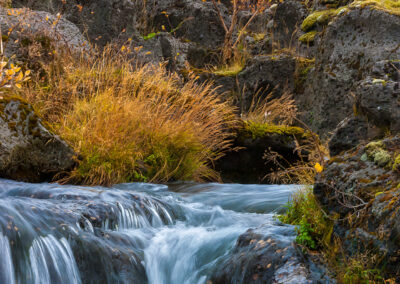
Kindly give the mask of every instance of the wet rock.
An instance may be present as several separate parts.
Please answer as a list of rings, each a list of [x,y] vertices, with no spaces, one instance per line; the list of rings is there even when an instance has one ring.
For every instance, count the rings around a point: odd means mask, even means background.
[[[30,105],[20,99],[1,94],[0,97],[0,177],[32,182],[50,181],[55,176],[71,169],[75,165],[74,152],[68,145],[57,136],[51,133],[43,124]]]
[[[398,59],[400,55],[400,51],[398,47],[400,43],[400,17],[383,11],[368,7],[362,8],[355,8],[338,16],[327,27],[322,36],[316,56],[315,68],[304,94],[299,100],[300,109],[303,109],[305,114],[303,120],[320,133],[326,133],[336,128],[337,124],[345,118],[352,114],[353,99],[350,94],[355,91],[358,82],[370,75],[376,62],[383,60]]]
[[[290,227],[281,227],[272,232],[267,232],[261,228],[253,230],[251,229],[240,236],[233,250],[222,263],[217,266],[217,270],[211,279],[211,282],[216,284],[229,283],[296,283],[336,283],[329,278],[324,270],[311,265],[311,261],[305,257],[299,248],[293,243],[295,236],[295,231]]]
[[[398,209],[400,205],[400,160],[399,156],[400,150],[400,138],[399,136],[361,145],[357,148],[335,157],[331,160],[322,174],[318,176],[314,189],[314,194],[328,213],[337,218],[333,232],[343,240],[345,254],[350,256],[368,253],[375,255],[374,268],[384,268],[385,277],[400,280],[400,271],[398,264],[400,257],[399,251],[400,227],[400,217]]]

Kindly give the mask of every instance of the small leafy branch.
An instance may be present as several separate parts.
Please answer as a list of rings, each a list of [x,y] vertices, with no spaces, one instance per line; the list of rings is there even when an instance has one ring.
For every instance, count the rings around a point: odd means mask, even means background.
[[[22,87],[22,83],[30,80],[30,70],[25,71],[25,74],[21,69],[21,68],[8,61],[4,55],[4,48],[1,27],[0,30],[0,88],[7,88],[16,87],[20,89]]]

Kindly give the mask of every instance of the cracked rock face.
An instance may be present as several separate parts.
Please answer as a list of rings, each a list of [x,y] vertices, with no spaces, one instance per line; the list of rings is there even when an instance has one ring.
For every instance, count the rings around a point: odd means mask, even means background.
[[[32,182],[51,181],[55,175],[60,174],[71,169],[75,165],[74,152],[68,145],[57,136],[51,133],[43,124],[30,105],[20,99],[7,96],[0,94],[0,177],[23,181]]]

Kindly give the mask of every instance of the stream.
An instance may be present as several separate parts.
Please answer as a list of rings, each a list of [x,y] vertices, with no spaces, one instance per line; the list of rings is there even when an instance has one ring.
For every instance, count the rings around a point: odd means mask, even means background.
[[[203,184],[189,183],[165,185],[158,185],[138,183],[117,185],[111,188],[74,186],[63,186],[56,184],[31,184],[0,179],[0,283],[133,283],[172,284],[189,283],[219,283],[210,281],[221,271],[228,269],[237,248],[238,238],[252,227],[262,232],[262,236],[269,236],[289,246],[295,238],[294,226],[284,225],[275,220],[274,214],[282,209],[289,197],[300,186],[275,185]],[[233,283],[246,283],[244,269],[238,273],[232,273],[229,281]],[[283,269],[276,264],[276,270]]]

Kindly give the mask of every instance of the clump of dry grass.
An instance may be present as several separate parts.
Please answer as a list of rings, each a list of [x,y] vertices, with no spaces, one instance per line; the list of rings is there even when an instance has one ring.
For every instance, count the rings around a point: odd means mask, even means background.
[[[177,75],[167,73],[162,66],[134,66],[128,58],[110,47],[97,56],[87,56],[75,57],[71,55],[61,55],[48,70],[48,79],[46,83],[38,81],[23,92],[46,119],[53,122],[52,126],[59,135],[72,145],[82,158],[77,168],[63,181],[105,185],[123,182],[139,181],[162,182],[173,180],[218,180],[218,175],[211,167],[214,160],[218,159],[229,146],[232,130],[235,124],[234,109],[226,103],[220,101],[211,84],[198,84],[193,78],[183,84]]]

